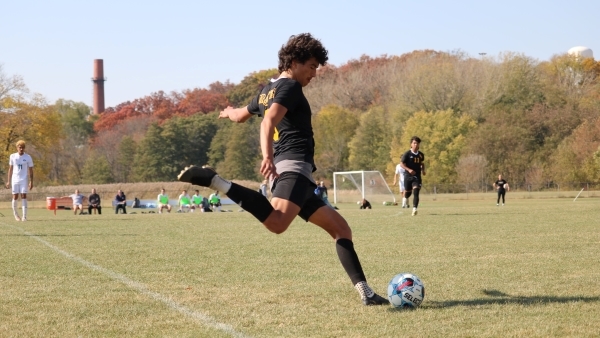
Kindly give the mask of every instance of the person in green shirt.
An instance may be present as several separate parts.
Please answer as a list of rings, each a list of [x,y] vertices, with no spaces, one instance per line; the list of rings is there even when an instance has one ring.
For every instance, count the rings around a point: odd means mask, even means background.
[[[203,197],[204,196],[200,195],[199,190],[195,190],[195,194],[191,197],[192,208],[193,206],[194,210],[196,209],[200,209],[201,212],[203,212],[202,203]]]
[[[158,208],[158,213],[162,213],[162,209],[166,208],[169,213],[171,212],[171,205],[169,205],[169,199],[168,195],[166,195],[164,187],[162,190],[161,188],[161,193],[157,196]]]
[[[181,194],[179,195],[178,202],[179,208],[178,212],[184,212],[184,208],[186,208],[192,212],[194,211],[194,208],[191,202],[191,197],[187,194],[187,190],[183,190]]]
[[[219,191],[215,191],[214,193],[209,196],[209,202],[211,207],[213,211],[221,211],[221,205],[220,200]]]

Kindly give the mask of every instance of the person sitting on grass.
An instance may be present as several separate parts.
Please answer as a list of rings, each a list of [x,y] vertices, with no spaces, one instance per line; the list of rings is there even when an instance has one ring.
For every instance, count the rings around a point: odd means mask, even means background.
[[[165,188],[161,189],[161,193],[157,196],[158,208],[158,213],[160,214],[162,213],[162,209],[166,208],[168,213],[172,212],[171,211],[171,206],[169,203],[169,198],[167,194],[165,192]]]

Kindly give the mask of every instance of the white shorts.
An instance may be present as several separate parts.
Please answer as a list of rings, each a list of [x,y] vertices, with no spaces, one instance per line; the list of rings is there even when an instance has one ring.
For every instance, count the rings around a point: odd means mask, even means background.
[[[12,194],[24,194],[28,193],[28,182],[26,181],[21,181],[23,182],[19,182],[11,184],[12,190]]]
[[[399,189],[401,193],[405,191],[404,184],[404,175],[401,175],[399,183]]]

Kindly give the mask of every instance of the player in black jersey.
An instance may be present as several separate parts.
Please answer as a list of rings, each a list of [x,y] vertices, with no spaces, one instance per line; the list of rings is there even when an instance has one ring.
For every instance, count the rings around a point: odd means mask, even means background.
[[[498,179],[493,185],[497,190],[498,195],[497,200],[497,206],[499,206],[500,200],[501,197],[502,199],[502,206],[504,206],[505,202],[505,197],[506,191],[510,191],[510,188],[507,181],[503,179],[501,173],[498,177]]]
[[[412,215],[415,216],[418,212],[417,210],[419,202],[419,194],[422,183],[421,175],[425,175],[424,157],[425,157],[423,153],[418,150],[422,139],[414,135],[411,139],[411,149],[401,156],[401,165],[405,170],[404,174],[405,194],[407,201],[411,194],[414,194]]]
[[[279,78],[266,85],[258,96],[246,107],[234,109],[230,107],[220,112],[219,118],[227,118],[235,122],[244,122],[254,115],[262,116],[260,139],[263,158],[260,169],[261,174],[272,182],[272,197],[271,202],[255,190],[246,188],[221,178],[211,168],[187,167],[178,176],[179,180],[221,191],[260,221],[270,231],[277,234],[283,233],[297,216],[322,228],[335,240],[338,257],[365,305],[376,305],[389,304],[388,300],[377,295],[368,285],[361,265],[353,246],[351,229],[345,219],[337,212],[325,204],[323,200],[314,194],[316,183],[311,175],[316,169],[314,158],[314,144],[310,106],[302,90],[316,75],[317,68],[328,61],[327,51],[320,42],[309,34],[300,34],[291,37],[279,52]]]

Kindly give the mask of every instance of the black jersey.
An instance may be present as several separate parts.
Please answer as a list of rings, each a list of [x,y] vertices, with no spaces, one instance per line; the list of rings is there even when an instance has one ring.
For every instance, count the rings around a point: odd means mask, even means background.
[[[497,180],[495,183],[495,185],[498,187],[498,191],[503,191],[505,190],[504,185],[507,184],[507,181],[503,179],[501,180]]]
[[[421,177],[421,166],[424,161],[424,154],[418,150],[416,154],[409,150],[401,156],[401,163],[404,163],[405,166],[413,170],[416,174],[412,175],[407,171],[403,172],[405,176],[414,176]]]
[[[314,162],[314,143],[312,126],[311,121],[311,111],[309,103],[303,93],[301,84],[295,80],[287,78],[280,78],[264,87],[260,94],[254,98],[247,108],[250,113],[261,116],[268,114],[269,109],[273,103],[278,103],[288,109],[285,115],[275,128],[274,139],[274,164],[282,160],[294,160],[303,161],[312,164],[314,172],[316,169]]]

